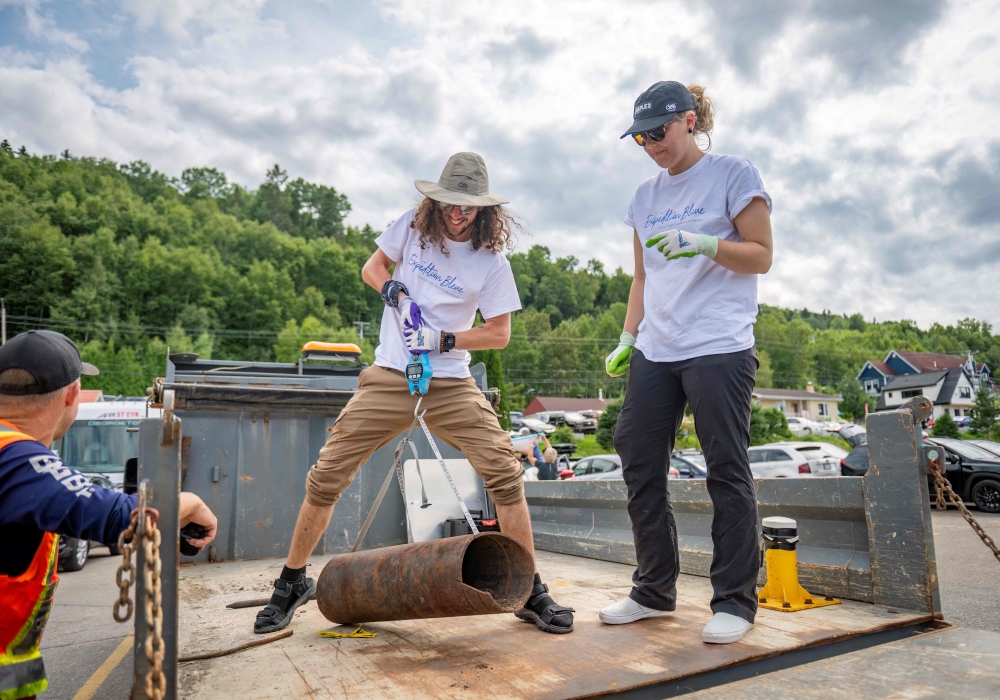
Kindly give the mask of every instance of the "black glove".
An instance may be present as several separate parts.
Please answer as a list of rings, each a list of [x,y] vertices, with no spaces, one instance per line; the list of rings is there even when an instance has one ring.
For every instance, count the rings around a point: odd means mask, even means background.
[[[392,308],[398,308],[398,296],[401,291],[408,296],[409,294],[408,288],[401,282],[390,278],[383,286],[381,292],[382,299],[386,305]]]

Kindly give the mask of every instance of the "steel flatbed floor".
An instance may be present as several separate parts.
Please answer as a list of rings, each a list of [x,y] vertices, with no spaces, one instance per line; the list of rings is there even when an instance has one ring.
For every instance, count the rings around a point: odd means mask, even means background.
[[[710,582],[704,577],[681,576],[677,611],[668,616],[623,626],[603,626],[596,615],[601,608],[629,593],[632,566],[543,552],[538,553],[539,566],[558,602],[577,608],[574,634],[548,635],[510,615],[499,615],[369,624],[364,627],[378,633],[377,639],[331,639],[315,635],[318,630],[338,629],[322,617],[313,601],[300,608],[291,626],[293,637],[225,657],[179,665],[180,697],[204,700],[227,698],[410,698],[511,697],[578,698],[611,693],[645,697],[663,697],[713,685],[712,674],[752,669],[754,664],[818,651],[812,647],[863,642],[887,635],[907,635],[931,622],[928,615],[852,602],[792,614],[761,610],[754,629],[742,643],[721,646],[705,645],[699,635],[709,617]],[[280,560],[259,560],[183,567],[180,572],[180,657],[228,648],[259,638],[251,632],[256,609],[226,609],[228,602],[261,596],[280,572]],[[309,572],[316,576],[327,557],[313,557]],[[682,679],[700,679],[688,686]]]

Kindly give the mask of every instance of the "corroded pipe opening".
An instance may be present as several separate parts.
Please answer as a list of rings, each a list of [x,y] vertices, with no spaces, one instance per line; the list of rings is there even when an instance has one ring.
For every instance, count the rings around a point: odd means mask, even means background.
[[[512,612],[522,608],[525,600],[524,590],[532,590],[534,569],[529,555],[526,563],[523,556],[529,553],[517,542],[509,537],[500,538],[481,535],[473,539],[466,549],[462,564],[462,583],[488,594],[507,612]],[[530,573],[526,573],[526,569],[530,569]]]
[[[534,562],[529,552],[514,539],[499,533],[483,533],[478,536],[464,536],[337,555],[326,564],[317,583],[317,601],[319,609],[327,619],[343,624],[512,612],[524,605],[533,586]]]

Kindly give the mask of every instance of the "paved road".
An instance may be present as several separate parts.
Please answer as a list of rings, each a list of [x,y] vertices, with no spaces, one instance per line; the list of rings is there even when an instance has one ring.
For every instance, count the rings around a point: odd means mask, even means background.
[[[1000,632],[1000,565],[957,511],[950,507],[945,513],[932,511],[932,516],[943,613],[945,620],[954,624]],[[972,509],[972,514],[996,543],[1000,544],[1000,514],[988,514]]]
[[[105,547],[91,550],[91,558],[80,572],[61,572],[54,605],[41,645],[49,683],[49,691],[40,696],[44,700],[71,700],[85,683],[133,630],[133,623],[116,623],[112,616],[112,604],[119,592],[114,578],[121,557],[111,557]],[[129,696],[133,653],[129,652],[91,697],[102,700],[123,700]]]
[[[51,690],[42,696],[43,700],[70,700],[132,630],[131,624],[117,624],[111,616],[111,602],[118,596],[114,578],[120,558],[108,556],[104,547],[92,551],[93,557],[82,571],[62,573],[55,605],[42,644]],[[932,512],[943,610],[946,620],[955,624],[1000,632],[1000,565],[956,511],[950,509],[944,513]],[[132,654],[130,650],[92,697],[101,700],[123,700],[127,697],[131,680]],[[1000,543],[1000,514],[990,515],[972,511],[991,537]]]

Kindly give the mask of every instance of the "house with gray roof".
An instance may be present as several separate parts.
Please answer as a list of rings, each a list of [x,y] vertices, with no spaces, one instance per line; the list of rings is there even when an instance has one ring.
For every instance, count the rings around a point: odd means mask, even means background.
[[[975,403],[975,390],[972,379],[963,366],[889,377],[878,397],[876,411],[895,409],[911,398],[924,395],[934,403],[934,419],[947,412],[954,417],[968,416]]]

